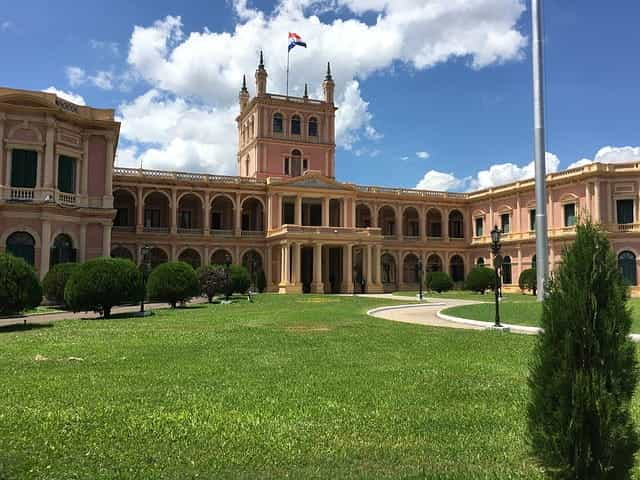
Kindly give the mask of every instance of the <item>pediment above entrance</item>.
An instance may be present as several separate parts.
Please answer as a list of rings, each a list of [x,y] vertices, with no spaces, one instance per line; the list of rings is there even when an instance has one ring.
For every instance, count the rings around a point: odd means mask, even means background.
[[[353,191],[354,189],[353,185],[345,183],[341,183],[331,178],[315,173],[308,173],[301,176],[288,179],[276,178],[269,178],[269,184],[273,186],[279,186],[295,188],[324,189],[348,191]]]

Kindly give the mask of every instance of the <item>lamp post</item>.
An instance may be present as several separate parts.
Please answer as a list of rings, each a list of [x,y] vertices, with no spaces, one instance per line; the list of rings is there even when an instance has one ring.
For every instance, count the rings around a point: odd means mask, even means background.
[[[143,293],[140,304],[140,310],[138,316],[143,317],[153,315],[153,312],[149,311],[145,311],[145,305],[146,287],[147,281],[151,268],[150,256],[151,246],[147,244],[141,247],[141,252],[142,258],[141,265],[143,285]]]
[[[495,281],[496,281],[494,290],[495,292],[495,322],[494,326],[501,329],[499,306],[499,293],[500,277],[499,273],[502,263],[502,258],[500,254],[501,246],[500,239],[501,241],[501,231],[496,225],[491,232],[491,250],[494,256]]]
[[[419,283],[419,300],[422,301],[423,299],[423,291],[422,287],[423,279],[423,266],[422,261],[419,257],[416,267]]]

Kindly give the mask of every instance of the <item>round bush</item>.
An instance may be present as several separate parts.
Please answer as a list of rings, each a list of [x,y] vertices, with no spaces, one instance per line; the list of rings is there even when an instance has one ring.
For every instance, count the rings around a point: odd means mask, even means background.
[[[495,271],[492,269],[484,267],[477,267],[470,271],[466,280],[465,289],[484,294],[486,290],[493,289],[496,282]]]
[[[523,291],[532,291],[533,295],[537,295],[537,276],[535,268],[531,268],[522,271],[519,277],[519,288]]]
[[[440,293],[451,290],[453,283],[449,275],[445,272],[431,272],[427,274],[427,289]]]
[[[44,278],[42,285],[44,294],[47,299],[59,305],[65,304],[64,294],[66,285],[73,273],[79,268],[79,264],[75,263],[61,263],[63,264],[58,264],[51,268]]]
[[[251,283],[250,276],[248,270],[244,266],[240,265],[230,265],[230,273],[232,288],[233,293],[240,293],[244,294],[249,290]]]
[[[142,275],[133,262],[129,260],[117,258],[97,258],[80,265],[71,276],[66,285],[64,298],[67,305],[74,311],[95,311],[102,314],[106,318],[110,317],[112,307],[121,304],[140,301],[144,293]]]
[[[150,274],[147,285],[147,292],[150,299],[166,302],[170,304],[172,308],[176,307],[177,303],[183,303],[200,294],[200,284],[195,271],[189,263],[179,262],[172,262],[164,263],[156,267]]]
[[[22,259],[9,254],[0,254],[0,315],[18,314],[24,310],[37,307],[42,302],[42,288],[40,284],[33,268]]]
[[[218,294],[224,293],[225,289],[226,274],[223,266],[217,265],[206,265],[201,267],[197,270],[197,274],[199,281],[201,294],[208,298],[209,303],[211,303],[214,296]]]

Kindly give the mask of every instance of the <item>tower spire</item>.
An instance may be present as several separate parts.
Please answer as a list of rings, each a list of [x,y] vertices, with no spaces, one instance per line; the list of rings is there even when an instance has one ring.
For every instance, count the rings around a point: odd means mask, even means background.
[[[268,75],[264,65],[264,61],[263,54],[262,50],[260,50],[259,64],[255,74],[256,84],[256,92],[257,96],[261,97],[266,94],[267,80]]]
[[[264,70],[264,63],[263,56],[263,52],[261,49],[260,53],[259,64],[259,69]]]
[[[324,97],[325,102],[333,104],[334,100],[335,83],[333,80],[331,73],[330,62],[327,62],[327,70],[325,78],[322,85],[323,85]]]
[[[305,83],[304,92],[304,96],[303,96],[305,99],[308,98],[308,87],[307,83]]]
[[[243,81],[241,90],[242,92],[246,92],[248,91],[247,89],[246,80],[246,76],[247,75],[243,74]]]
[[[327,70],[325,78],[325,80],[332,80],[332,76],[331,71],[330,62],[327,62]]]

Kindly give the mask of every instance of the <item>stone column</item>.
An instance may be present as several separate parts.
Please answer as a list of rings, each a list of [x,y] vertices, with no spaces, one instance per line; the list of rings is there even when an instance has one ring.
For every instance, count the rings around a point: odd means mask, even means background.
[[[371,227],[373,228],[377,228],[380,226],[378,225],[379,215],[378,206],[375,204],[371,204],[370,208],[371,214]]]
[[[144,204],[143,189],[141,186],[137,186],[137,198],[136,205],[137,209],[136,224],[136,233],[142,233],[144,230]]]
[[[106,146],[105,176],[105,197],[103,201],[103,206],[106,208],[112,208],[113,204],[113,187],[112,183],[113,177],[113,166],[115,155],[115,149],[114,145],[115,139],[112,134],[110,134],[105,136]]]
[[[301,263],[300,259],[301,251],[301,243],[297,242],[293,244],[292,259],[292,264],[293,278],[291,283],[298,285],[302,284],[301,283]]]
[[[591,197],[591,183],[587,181],[585,184],[585,208],[587,211],[590,216],[592,212]]]
[[[366,261],[365,268],[365,274],[366,288],[368,292],[373,282],[372,277],[372,245],[366,245],[365,263]]]
[[[341,201],[341,217],[340,221],[339,226],[344,227],[348,227],[348,223],[347,219],[348,215],[348,202],[351,200],[345,197]]]
[[[351,199],[351,221],[350,226],[354,228],[358,227],[357,226],[356,212],[357,202],[356,198],[352,198],[354,199]]]
[[[86,241],[87,225],[84,223],[80,223],[79,252],[78,259],[81,264],[87,260],[86,251]]]
[[[322,203],[322,226],[326,227],[330,225],[330,217],[329,213],[330,203],[330,198],[328,197],[324,197]]]
[[[352,259],[352,245],[348,244],[343,247],[343,258],[342,256],[343,264],[343,278],[342,293],[353,293],[353,279],[352,272],[353,274]]]
[[[177,234],[177,229],[178,222],[177,213],[178,208],[177,201],[177,191],[174,187],[171,190],[171,209],[170,207],[171,217],[170,228],[171,234]]]
[[[443,238],[445,241],[449,241],[449,212],[447,209],[443,209],[442,214],[442,234]]]
[[[294,212],[295,216],[294,223],[297,225],[302,225],[302,220],[303,216],[302,211],[302,197],[298,194],[295,199],[295,203]]]
[[[83,195],[88,195],[88,181],[89,159],[89,143],[90,135],[86,134],[82,137],[83,143],[83,158],[81,170],[81,182],[80,193]]]
[[[44,159],[43,166],[44,178],[43,185],[37,185],[42,186],[46,189],[51,190],[54,188],[54,177],[55,161],[54,157],[55,137],[55,120],[52,118],[47,118],[47,124]],[[38,172],[38,176],[40,179],[40,172]]]
[[[394,233],[396,238],[403,241],[404,235],[404,228],[403,207],[395,205],[393,206],[395,217]]]
[[[43,221],[42,226],[41,232],[40,257],[40,269],[39,274],[41,279],[43,279],[49,269],[50,259],[51,225],[49,221]]]
[[[275,194],[276,207],[276,211],[274,228],[278,228],[282,226],[282,195],[280,194]]]
[[[422,207],[418,209],[419,219],[419,230],[420,240],[421,242],[425,242],[427,238],[427,233],[426,229],[427,229],[426,219],[427,209],[426,211],[424,207]]]
[[[210,253],[211,255],[210,249],[207,245],[206,247],[205,245],[203,253],[204,255],[202,264],[204,265],[208,265],[210,262]]]
[[[311,286],[311,291],[314,293],[324,293],[324,286],[322,280],[322,244],[316,243],[313,247],[313,256],[314,254],[313,263],[314,261],[313,270],[313,282]]]
[[[374,266],[373,270],[374,276],[374,283],[377,285],[381,284],[381,246],[377,245],[374,248],[374,259],[373,257]]]
[[[242,211],[240,194],[236,193],[235,197],[234,216],[234,236],[238,238],[241,237],[242,226],[241,222],[241,218]]]
[[[548,188],[547,207],[547,218],[548,222],[547,229],[549,230],[555,228],[553,210],[553,205],[552,192],[550,187]]]
[[[204,206],[203,232],[206,236],[210,234],[211,212],[211,203],[210,192],[206,190],[204,198],[205,205]]]
[[[176,261],[177,259],[177,249],[176,245],[172,243],[170,246],[170,254],[169,261]]]
[[[519,192],[516,196],[516,203],[515,222],[515,226],[516,230],[515,231],[519,233],[522,232],[521,223],[521,216],[522,218],[521,211],[520,195]]]
[[[600,207],[601,203],[600,198],[600,183],[597,179],[594,184],[594,200],[595,204],[594,207],[594,216],[593,221],[602,223],[602,220],[600,212]]]
[[[290,270],[289,265],[289,245],[284,243],[281,247],[281,268],[279,289],[279,293],[287,293],[287,288],[289,284],[289,274]]]
[[[273,225],[274,221],[273,216],[273,194],[268,194],[267,197],[267,209],[265,213],[267,222],[267,226],[266,227],[267,231],[269,231],[273,229]]]
[[[266,290],[271,292],[271,288],[273,283],[272,258],[272,247],[267,245],[265,252],[265,263],[264,268],[266,279]]]
[[[613,213],[613,183],[608,181],[607,186],[607,194],[606,198],[607,210],[607,223],[614,223],[615,221]]]
[[[106,257],[110,257],[111,245],[111,241],[112,225],[104,225],[103,228],[102,252],[102,256]]]

